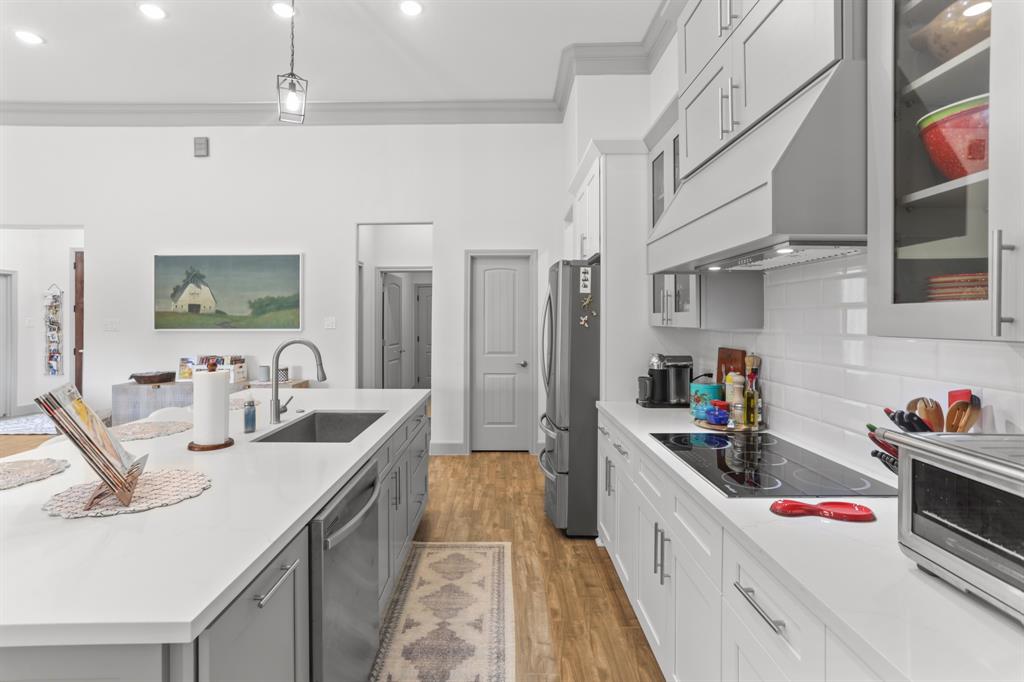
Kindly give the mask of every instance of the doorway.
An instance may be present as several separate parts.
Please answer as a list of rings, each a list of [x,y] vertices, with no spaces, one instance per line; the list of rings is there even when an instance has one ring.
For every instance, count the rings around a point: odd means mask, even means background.
[[[16,273],[10,271],[0,271],[0,418],[13,415],[16,407],[17,365],[17,323]]]
[[[418,284],[416,288],[416,347],[415,351],[416,367],[416,388],[425,389],[431,389],[432,343],[432,318],[433,314],[432,297],[432,284]]]
[[[73,253],[73,302],[73,346],[74,380],[75,385],[80,394],[83,390],[84,356],[84,280],[85,274],[84,251],[76,249]]]
[[[537,435],[536,404],[536,371],[533,361],[536,356],[536,255],[531,252],[467,253],[468,294],[469,378],[468,414],[470,450],[505,451],[528,451],[535,447]]]
[[[356,329],[358,354],[357,367],[358,385],[365,388],[408,389],[430,386],[432,355],[428,350],[432,336],[432,295],[424,295],[432,290],[433,226],[429,224],[361,224],[357,226],[356,291],[358,296]]]

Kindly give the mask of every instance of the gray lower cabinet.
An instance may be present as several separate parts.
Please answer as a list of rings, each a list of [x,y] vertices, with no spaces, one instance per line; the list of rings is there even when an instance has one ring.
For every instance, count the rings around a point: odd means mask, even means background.
[[[380,481],[381,493],[378,503],[378,525],[379,607],[382,614],[387,609],[411,546],[411,542],[426,507],[428,479],[428,458],[430,433],[429,420],[423,415],[412,418],[396,435],[390,444],[389,466],[382,468]]]
[[[308,531],[304,528],[289,544],[249,585],[242,593],[198,638],[197,678],[198,682],[227,682],[249,680],[273,680],[281,682],[309,682],[309,588]]]

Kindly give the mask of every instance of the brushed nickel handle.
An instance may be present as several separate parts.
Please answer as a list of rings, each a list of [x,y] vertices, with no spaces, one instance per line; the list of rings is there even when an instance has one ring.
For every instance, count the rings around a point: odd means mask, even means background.
[[[609,431],[604,427],[600,425],[598,427],[599,432],[606,436],[610,435],[609,434]]]
[[[990,295],[992,311],[992,336],[997,337],[1002,337],[1002,325],[1015,322],[1015,318],[1002,315],[1002,287],[1003,251],[1015,251],[1015,245],[1003,243],[1003,230],[995,228],[992,232],[991,247],[991,257]]]
[[[517,363],[518,366],[524,368],[528,366],[528,361],[527,361],[524,360]]]
[[[726,16],[727,22],[725,26],[726,29],[731,29],[733,20],[734,19],[739,19],[741,15],[733,13],[733,0],[726,0]]]
[[[583,259],[585,258],[585,244],[587,236],[584,234],[580,234],[580,258]]]
[[[610,460],[606,455],[605,460],[605,470],[604,474],[605,482],[605,491],[607,497],[610,493],[609,482]]]
[[[372,494],[364,508],[353,518],[338,530],[333,533],[324,540],[324,549],[329,552],[344,539],[354,532],[363,519],[375,508],[380,494],[380,485],[375,480]]]
[[[722,24],[723,4],[723,0],[718,0],[718,37],[722,36],[724,31],[727,27]]]
[[[665,533],[663,529],[661,532],[661,557],[659,581],[661,585],[665,585],[665,579],[671,577],[671,575],[665,572],[665,543],[670,542],[670,540]]]
[[[628,451],[624,449],[621,445],[617,443],[613,443],[613,447],[621,454],[626,458],[630,457]]]
[[[265,595],[258,595],[253,598],[257,603],[258,608],[264,608],[269,601],[281,586],[295,571],[299,565],[301,560],[297,559],[290,565],[281,566],[283,573],[271,588]]]
[[[724,88],[718,88],[719,101],[718,105],[719,113],[719,139],[723,141],[725,133],[730,132],[725,128],[722,101],[726,99]]]
[[[608,489],[608,495],[614,494],[615,490],[613,485],[613,481],[615,466],[611,461],[606,459],[608,467],[608,471],[606,475],[606,486]]]
[[[653,573],[657,574],[659,569],[658,563],[659,543],[659,526],[656,521],[654,524],[654,540],[653,544],[654,552],[654,558]]]
[[[739,86],[735,84],[733,78],[729,76],[728,80],[727,101],[728,108],[729,122],[728,132],[731,133],[735,131],[735,126],[738,122],[735,119],[734,109],[733,90],[739,87]]]
[[[771,618],[762,606],[755,600],[755,591],[753,588],[745,587],[738,581],[734,581],[734,586],[751,606],[762,618],[769,626],[775,634],[781,635],[783,630],[786,626],[785,621]]]

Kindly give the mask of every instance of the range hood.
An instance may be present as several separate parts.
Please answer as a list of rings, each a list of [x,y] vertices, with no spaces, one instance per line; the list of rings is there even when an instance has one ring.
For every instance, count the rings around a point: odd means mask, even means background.
[[[864,252],[867,243],[866,72],[864,60],[843,59],[685,179],[647,240],[648,273],[723,270],[766,270]]]
[[[729,257],[719,261],[710,262],[705,268],[710,271],[766,271],[779,268],[865,253],[867,244],[866,238],[853,237],[835,241],[818,242],[801,239],[790,239],[737,256]]]

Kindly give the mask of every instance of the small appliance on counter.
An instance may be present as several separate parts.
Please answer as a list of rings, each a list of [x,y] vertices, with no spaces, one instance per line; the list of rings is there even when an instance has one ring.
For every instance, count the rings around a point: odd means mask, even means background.
[[[899,448],[899,541],[902,551],[926,571],[982,599],[1024,624],[1024,434],[909,433],[879,428],[874,434],[883,442]]]
[[[685,408],[690,406],[690,385],[693,378],[692,372],[693,364],[692,355],[664,355],[657,353],[652,355],[649,364],[648,375],[638,377],[638,395],[637,402],[640,406],[650,408]]]

